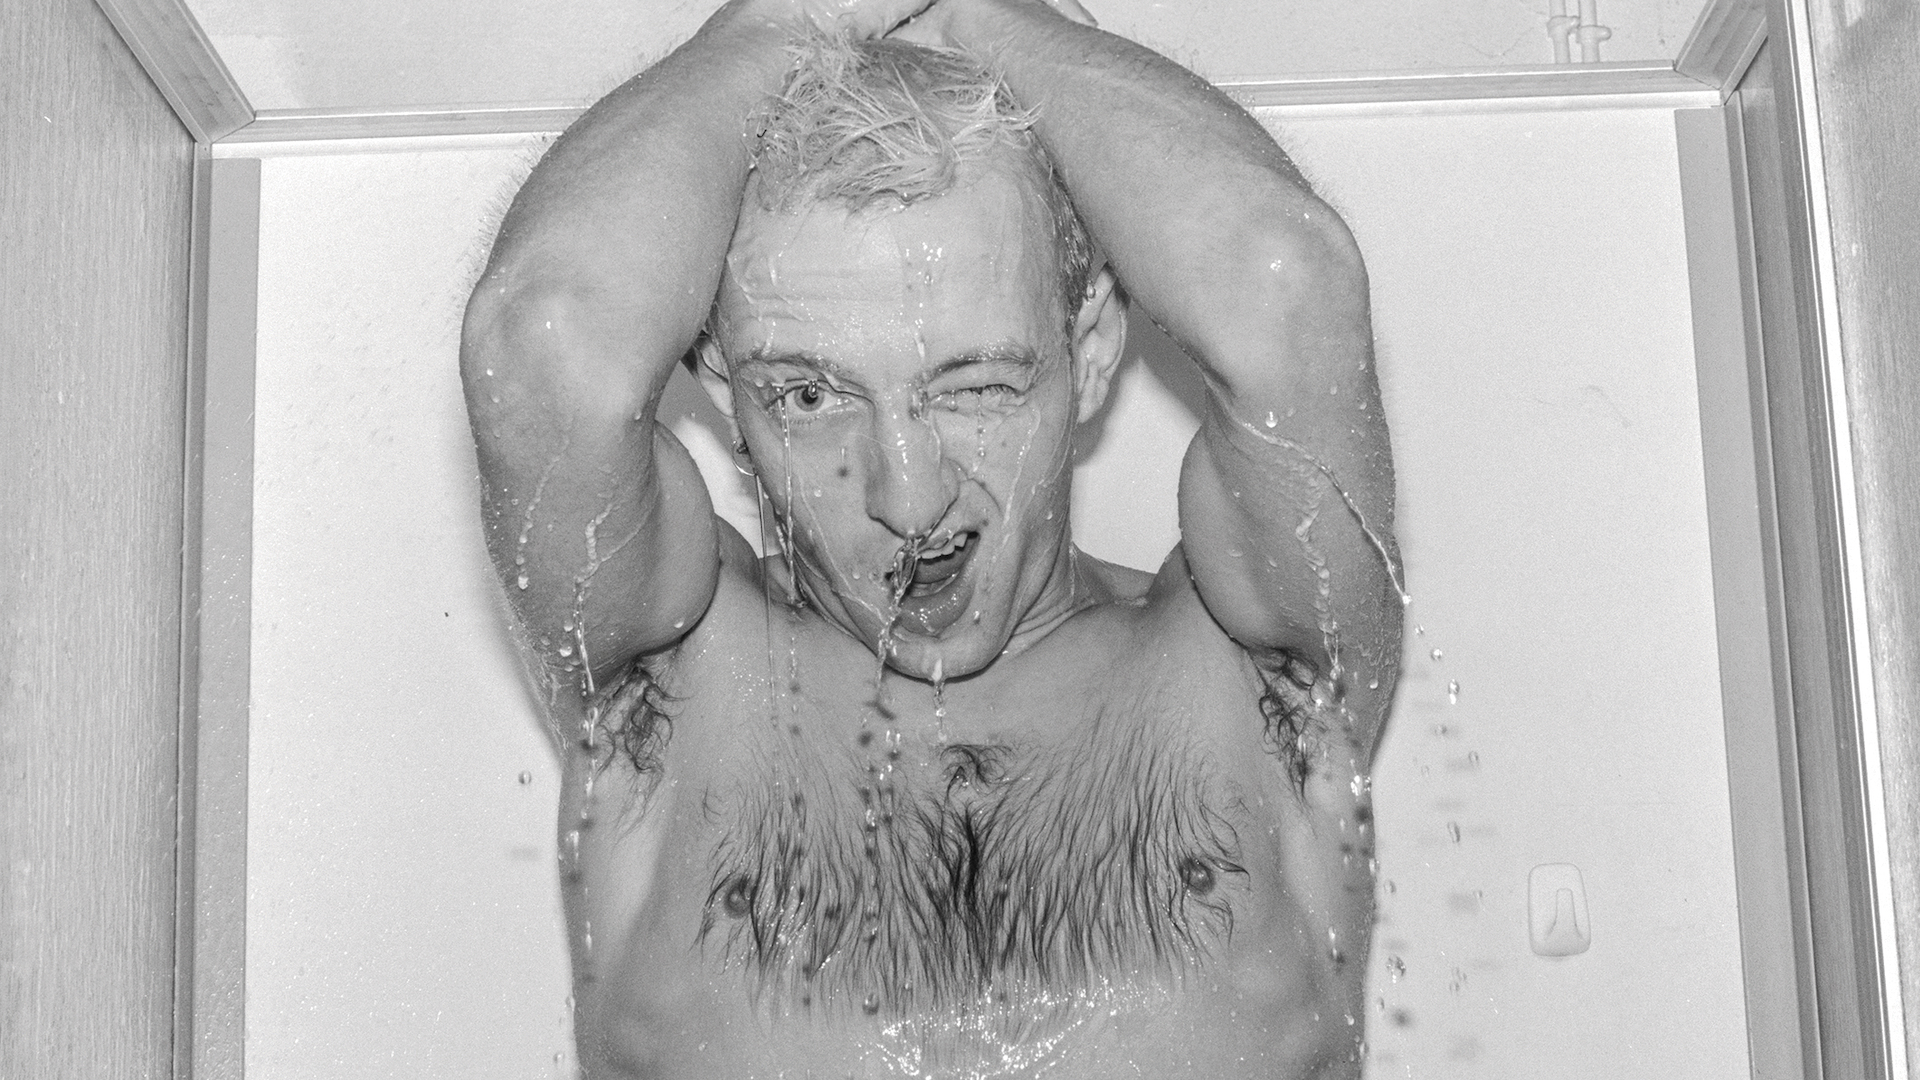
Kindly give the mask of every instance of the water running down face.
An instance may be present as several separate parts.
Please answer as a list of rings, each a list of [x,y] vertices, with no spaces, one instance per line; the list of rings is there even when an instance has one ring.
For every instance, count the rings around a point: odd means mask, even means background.
[[[989,165],[964,166],[954,191],[904,207],[889,205],[857,212],[819,204],[788,214],[747,209],[736,233],[717,307],[716,346],[702,360],[712,374],[724,366],[734,418],[790,547],[796,586],[817,611],[863,642],[887,649],[890,666],[921,678],[962,676],[988,665],[1017,634],[1062,616],[1075,600],[1067,533],[1071,431],[1082,410],[1097,408],[1111,364],[1096,336],[1064,327],[1047,212],[1021,181]]]

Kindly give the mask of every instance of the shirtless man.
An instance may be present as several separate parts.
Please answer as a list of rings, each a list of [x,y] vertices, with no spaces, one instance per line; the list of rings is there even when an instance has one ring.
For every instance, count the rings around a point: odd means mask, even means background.
[[[514,201],[466,315],[462,354],[493,554],[547,680],[567,753],[561,826],[582,1066],[593,1077],[1352,1077],[1360,1072],[1363,979],[1374,900],[1367,767],[1397,671],[1401,610],[1391,530],[1392,472],[1372,362],[1365,270],[1350,235],[1254,119],[1162,56],[1097,30],[1066,0],[729,0],[688,43],[598,104],[553,147]],[[1099,409],[1123,347],[1126,305],[1117,283],[1201,365],[1210,399],[1180,476],[1182,542],[1152,575],[1077,552],[1067,523],[1074,427]],[[716,517],[691,457],[654,415],[661,390],[684,357],[726,413],[765,498],[767,558]]]

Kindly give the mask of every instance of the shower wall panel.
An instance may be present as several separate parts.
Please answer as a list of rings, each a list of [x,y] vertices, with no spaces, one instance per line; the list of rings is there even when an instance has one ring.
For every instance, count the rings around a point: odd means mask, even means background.
[[[0,334],[0,874],[0,1077],[127,1077],[164,1075],[172,1066],[184,448],[187,428],[189,260],[195,162],[192,139],[100,11],[87,0],[0,4]]]
[[[1367,1011],[1375,1077],[1743,1078],[1748,1073],[1688,289],[1672,118],[1665,109],[1498,111],[1267,116],[1357,233],[1371,266],[1380,366],[1401,475],[1400,528],[1411,593],[1403,690],[1374,775],[1380,834],[1381,913]],[[478,531],[476,478],[455,372],[459,312],[493,218],[537,146],[495,140],[255,149],[263,164],[255,503],[247,1062],[253,1080],[426,1075],[557,1076],[568,1061],[565,961],[553,866],[556,769],[513,653]],[[1097,555],[1152,568],[1177,538],[1172,501],[1178,460],[1195,423],[1198,390],[1185,359],[1141,321],[1112,405],[1086,432],[1076,476],[1076,536]],[[1546,862],[1581,868],[1593,944],[1584,954],[1547,960],[1528,948],[1528,872]],[[720,508],[752,537],[754,500],[730,465],[702,395],[682,385],[663,409],[706,470]]]

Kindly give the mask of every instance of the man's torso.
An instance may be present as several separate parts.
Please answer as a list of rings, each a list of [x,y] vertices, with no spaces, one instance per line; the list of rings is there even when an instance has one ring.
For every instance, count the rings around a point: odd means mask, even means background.
[[[1308,708],[1306,691],[1264,676],[1209,620],[1176,561],[1147,592],[1083,609],[1026,651],[941,688],[880,671],[872,650],[738,577],[724,579],[709,613],[678,649],[648,666],[578,729],[563,796],[561,828],[588,1075],[691,1077],[1357,1076],[1353,1055],[1372,898],[1371,830],[1361,783],[1316,776],[1298,790],[1284,759],[1293,744],[1278,706]]]

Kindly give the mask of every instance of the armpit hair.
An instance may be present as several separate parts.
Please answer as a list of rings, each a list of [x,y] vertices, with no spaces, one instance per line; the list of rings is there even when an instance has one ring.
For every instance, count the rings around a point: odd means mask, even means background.
[[[1264,723],[1263,744],[1281,763],[1298,794],[1303,796],[1321,732],[1313,709],[1313,690],[1319,674],[1315,666],[1297,651],[1248,649],[1248,653],[1261,686],[1258,704]]]
[[[598,692],[590,703],[597,738],[604,738],[612,756],[624,760],[639,776],[655,781],[663,767],[665,750],[672,733],[673,720],[668,708],[674,699],[666,693],[655,674],[665,663],[664,655],[636,657]],[[592,753],[596,748],[589,746],[582,748]]]

